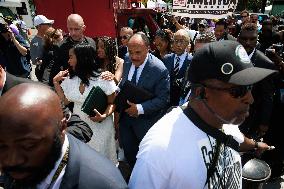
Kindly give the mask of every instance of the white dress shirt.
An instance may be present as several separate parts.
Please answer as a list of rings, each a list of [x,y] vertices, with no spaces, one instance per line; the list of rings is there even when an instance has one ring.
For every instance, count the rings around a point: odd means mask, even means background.
[[[146,63],[148,60],[148,55],[149,55],[148,53],[145,59],[143,64],[138,67],[136,78],[136,84],[138,83],[139,79],[144,68]],[[128,79],[130,82],[132,78],[135,70],[135,65],[132,63],[131,67],[128,74]],[[138,115],[143,114],[144,114],[144,110],[141,104],[137,104]]]
[[[56,172],[56,171],[60,164],[66,152],[69,145],[69,143],[67,135],[65,135],[65,139],[62,148],[61,156],[60,157],[57,161],[54,168],[46,178],[39,184],[38,184],[36,188],[39,189],[59,189],[60,185],[61,185],[62,179],[65,173],[66,166],[63,168],[58,177],[52,184],[52,181],[53,177]]]

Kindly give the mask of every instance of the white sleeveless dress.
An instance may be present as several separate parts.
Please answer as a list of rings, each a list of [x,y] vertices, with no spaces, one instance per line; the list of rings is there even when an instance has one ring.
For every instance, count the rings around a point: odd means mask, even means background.
[[[114,93],[117,87],[113,81],[108,81],[97,78],[91,77],[89,86],[86,86],[83,94],[80,93],[79,88],[81,81],[79,77],[76,76],[71,79],[69,77],[64,80],[61,84],[61,86],[67,99],[71,102],[74,102],[74,106],[73,113],[79,115],[81,119],[87,123],[91,128],[93,132],[92,140],[88,142],[89,145],[100,153],[105,156],[116,164],[117,163],[117,159],[115,143],[115,133],[113,120],[113,116],[108,116],[105,120],[100,123],[92,121],[87,114],[81,111],[81,107],[93,86],[98,86],[108,95]]]

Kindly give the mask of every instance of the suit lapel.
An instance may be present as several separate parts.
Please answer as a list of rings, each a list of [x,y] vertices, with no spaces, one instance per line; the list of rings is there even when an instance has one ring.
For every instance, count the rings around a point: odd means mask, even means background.
[[[152,61],[152,55],[151,57],[149,53],[148,58],[148,59],[143,69],[138,81],[137,86],[143,86],[143,82],[145,81],[149,81],[148,79],[150,76],[151,71],[150,66],[150,61]]]
[[[67,163],[64,176],[63,177],[60,187],[60,189],[68,189],[77,188],[74,186],[78,185],[78,181],[80,170],[80,166],[79,168],[80,163],[80,159],[77,157],[79,153],[80,153],[77,145],[74,140],[72,136],[68,135],[67,134],[70,147],[68,163]]]
[[[189,64],[190,60],[188,58],[189,54],[187,53],[186,57],[180,70],[179,71],[179,77],[184,77],[184,74]],[[183,75],[180,75],[181,74]]]

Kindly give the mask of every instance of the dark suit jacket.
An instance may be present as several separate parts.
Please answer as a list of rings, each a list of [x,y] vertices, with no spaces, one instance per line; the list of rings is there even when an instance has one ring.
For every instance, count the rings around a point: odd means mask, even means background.
[[[273,104],[273,95],[275,91],[275,86],[273,80],[273,75],[272,75],[255,84],[253,88],[252,93],[254,98],[254,102],[250,109],[254,110],[256,112],[255,116],[259,118],[259,124],[269,124],[272,112]],[[276,68],[273,62],[260,51],[256,50],[251,59],[251,60],[255,67],[265,68],[270,69],[276,70]]]
[[[115,167],[111,161],[101,155],[93,149],[88,146],[88,145],[83,143],[72,136],[67,134],[70,146],[69,157],[66,167],[65,172],[61,182],[60,189],[122,189],[127,188],[126,184],[118,169]],[[10,177],[4,177],[4,185],[7,189],[11,188],[12,181]]]
[[[136,118],[132,121],[135,122],[136,127],[144,128],[147,130],[162,116],[168,106],[169,100],[169,87],[170,89],[169,75],[168,71],[162,62],[157,58],[149,53],[148,57],[148,61],[147,61],[138,81],[137,86],[146,90],[151,93],[155,96],[153,99],[145,101],[146,102],[141,103],[144,111],[144,115],[140,115]],[[121,87],[128,78],[129,71],[132,64],[127,54],[125,60],[123,68],[123,74],[122,79],[119,85]],[[125,119],[129,118],[125,112],[121,112],[121,121],[125,121]]]
[[[273,96],[275,91],[275,87],[273,79],[274,75],[272,75],[260,81],[253,86],[252,93],[254,99],[254,103],[250,106],[250,112],[249,117],[246,118],[245,122],[240,125],[241,130],[246,134],[250,134],[255,132],[255,128],[256,130],[260,124],[269,125],[270,120],[271,118],[273,106]],[[260,51],[256,50],[251,59],[251,60],[255,67],[257,67],[276,70],[276,68],[273,62]]]
[[[166,55],[163,60],[164,63],[170,74],[170,103],[172,106],[176,106],[178,105],[182,89],[185,83],[185,77],[186,71],[191,61],[192,57],[188,52],[181,68],[178,73],[177,77],[175,77],[174,72],[174,66],[175,60],[174,62],[175,54],[173,53],[170,54]],[[176,83],[176,79],[180,80],[177,82],[181,85],[177,86]]]
[[[76,139],[72,136],[68,134],[68,138],[70,145],[70,154],[69,158],[63,179],[60,186],[60,189],[120,189],[127,188],[126,184],[118,169],[114,166],[112,162],[98,153],[87,145]]]

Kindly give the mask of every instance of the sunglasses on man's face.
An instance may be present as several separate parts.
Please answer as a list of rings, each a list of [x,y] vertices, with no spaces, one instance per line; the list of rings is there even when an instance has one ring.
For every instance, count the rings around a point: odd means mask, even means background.
[[[119,40],[125,39],[124,40],[128,39],[128,36],[121,36],[120,35]]]
[[[245,96],[248,92],[252,90],[252,85],[236,86],[228,88],[220,88],[212,86],[205,85],[205,87],[206,87],[210,89],[222,91],[228,92],[232,97],[237,98],[241,98]]]

